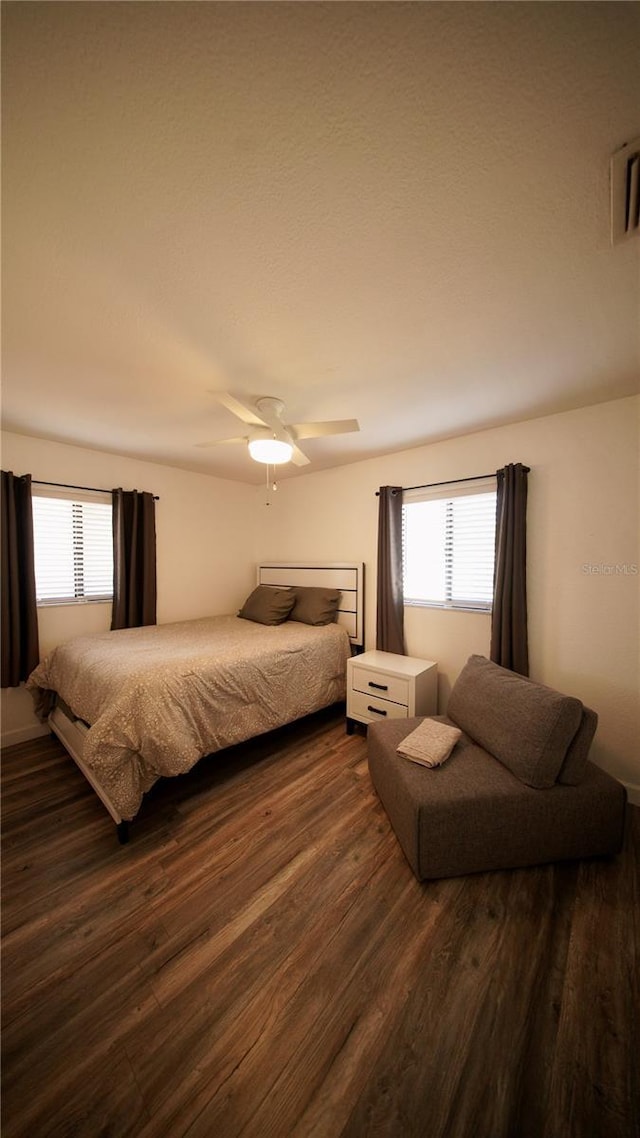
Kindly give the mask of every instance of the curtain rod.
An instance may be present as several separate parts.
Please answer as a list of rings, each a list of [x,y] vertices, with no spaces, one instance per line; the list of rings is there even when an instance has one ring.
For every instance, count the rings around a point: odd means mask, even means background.
[[[33,484],[44,485],[61,488],[82,490],[92,492],[109,494],[113,491],[99,488],[69,484],[65,484],[33,479]],[[154,495],[153,497],[154,501],[160,501],[159,496]]]
[[[459,483],[476,481],[486,479],[495,478],[497,473],[493,473],[472,477],[457,479],[450,479],[440,482],[400,488],[403,492],[417,489],[436,488],[440,486],[451,485]],[[376,491],[374,495],[379,496],[379,491]]]

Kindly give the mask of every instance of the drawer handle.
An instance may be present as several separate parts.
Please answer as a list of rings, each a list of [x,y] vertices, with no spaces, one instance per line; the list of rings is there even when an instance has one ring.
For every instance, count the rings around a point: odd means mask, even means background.
[[[388,685],[380,684],[370,681],[368,683],[368,687],[383,691],[388,691]]]
[[[387,711],[369,705],[367,709],[369,712],[373,712],[382,716],[387,716]]]

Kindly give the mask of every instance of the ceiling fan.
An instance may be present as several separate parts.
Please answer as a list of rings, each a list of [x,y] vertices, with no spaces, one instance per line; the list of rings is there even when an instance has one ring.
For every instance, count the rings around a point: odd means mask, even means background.
[[[359,431],[359,425],[356,419],[290,424],[286,424],[282,418],[285,406],[282,400],[272,397],[257,398],[254,408],[249,406],[228,393],[212,392],[217,401],[241,420],[249,430],[245,434],[237,437],[196,444],[202,447],[240,443],[246,443],[251,456],[255,461],[269,465],[278,465],[291,461],[300,467],[311,462],[297,444],[301,440]]]

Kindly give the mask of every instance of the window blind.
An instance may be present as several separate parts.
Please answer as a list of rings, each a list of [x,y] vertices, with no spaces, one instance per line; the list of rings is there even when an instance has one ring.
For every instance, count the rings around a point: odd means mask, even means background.
[[[405,603],[490,611],[492,606],[495,547],[496,488],[483,479],[476,484],[406,492],[403,498],[403,554]]]
[[[83,601],[109,601],[113,593],[113,560],[112,509],[110,495],[45,491],[33,493],[34,548],[37,603],[42,605],[68,603]]]

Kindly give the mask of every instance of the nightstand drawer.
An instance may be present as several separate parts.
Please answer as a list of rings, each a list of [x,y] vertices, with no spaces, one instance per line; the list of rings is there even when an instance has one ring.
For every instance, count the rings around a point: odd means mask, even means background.
[[[410,682],[408,678],[394,676],[386,672],[355,666],[352,670],[352,686],[355,691],[377,697],[383,700],[390,700],[396,703],[408,705],[409,699],[409,688]]]
[[[396,718],[406,718],[408,714],[408,708],[406,704],[400,704],[358,691],[352,691],[349,695],[349,701],[348,714],[352,717],[367,723],[385,719]]]

